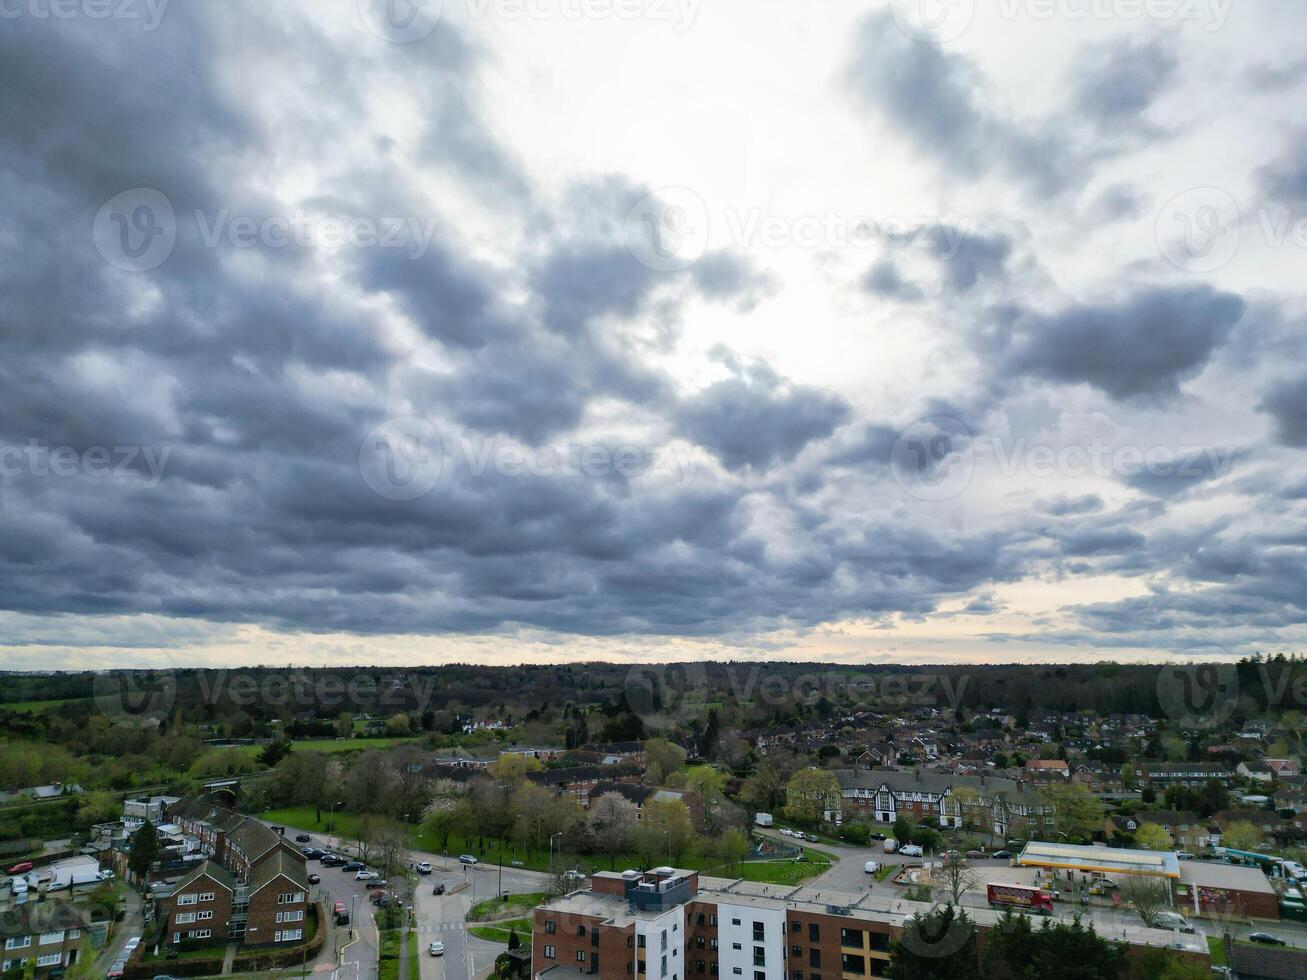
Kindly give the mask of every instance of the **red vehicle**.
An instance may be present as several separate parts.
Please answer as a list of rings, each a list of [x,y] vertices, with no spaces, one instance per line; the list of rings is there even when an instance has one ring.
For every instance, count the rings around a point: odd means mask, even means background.
[[[6,874],[13,875],[22,874],[33,870],[33,863],[30,861],[23,861],[9,868]]]
[[[1053,901],[1051,893],[1036,887],[1013,884],[991,884],[987,885],[987,897],[990,906],[994,908],[1011,908],[1043,915],[1053,914]]]

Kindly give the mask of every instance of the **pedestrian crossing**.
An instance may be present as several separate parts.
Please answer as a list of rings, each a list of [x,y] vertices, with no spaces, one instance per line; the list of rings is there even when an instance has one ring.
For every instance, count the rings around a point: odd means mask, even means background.
[[[466,931],[466,924],[461,922],[442,922],[440,923],[425,923],[419,924],[415,931],[419,934],[431,934],[455,931]]]

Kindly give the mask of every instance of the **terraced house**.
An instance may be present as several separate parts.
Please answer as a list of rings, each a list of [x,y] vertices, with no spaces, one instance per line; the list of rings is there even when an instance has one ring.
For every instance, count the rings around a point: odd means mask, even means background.
[[[0,937],[3,941],[3,955],[0,959],[0,968],[5,972],[30,965],[38,973],[71,967],[94,953],[89,948],[91,924],[86,912],[58,898],[39,902],[29,902],[0,913]]]
[[[198,837],[207,859],[182,879],[160,906],[166,922],[165,938],[172,944],[203,943],[237,940],[247,945],[273,945],[303,940],[309,903],[307,874],[303,855],[278,834],[256,820],[215,805],[195,800],[182,800],[168,815],[184,832]]]

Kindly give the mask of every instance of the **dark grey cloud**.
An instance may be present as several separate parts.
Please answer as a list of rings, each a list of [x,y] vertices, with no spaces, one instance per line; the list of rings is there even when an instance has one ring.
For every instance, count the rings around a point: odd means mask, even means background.
[[[1141,127],[1141,117],[1174,80],[1178,64],[1177,56],[1166,43],[1157,40],[1123,43],[1116,41],[1091,46],[1082,51],[1071,74],[1076,81],[1073,105],[1083,116],[1109,129],[1124,126]]]
[[[1276,384],[1268,393],[1259,406],[1259,410],[1271,415],[1275,422],[1277,439],[1284,445],[1299,448],[1307,448],[1307,375]]]
[[[735,370],[735,377],[715,383],[683,401],[674,411],[681,431],[693,441],[711,450],[730,470],[749,468],[762,471],[780,462],[792,461],[809,443],[827,437],[850,417],[850,407],[841,397],[814,387],[787,383],[763,364],[743,366],[726,356],[727,364]]]
[[[1014,336],[1004,369],[1062,383],[1090,384],[1117,399],[1163,399],[1177,395],[1181,383],[1200,372],[1216,348],[1223,344],[1244,314],[1245,303],[1240,297],[1205,286],[1146,287],[1110,304],[1074,306],[1053,314],[1026,313],[1017,317],[1013,326]]]
[[[1073,516],[1096,513],[1104,508],[1104,500],[1097,494],[1086,494],[1081,496],[1071,497],[1060,497],[1042,503],[1042,510],[1049,515],[1058,517]]]
[[[1283,153],[1280,159],[1265,166],[1258,172],[1262,191],[1271,200],[1282,205],[1301,205],[1307,202],[1307,130],[1297,132],[1290,145]]]
[[[924,298],[924,293],[919,286],[903,278],[892,259],[881,259],[872,266],[863,277],[862,285],[865,290],[877,296],[907,302],[915,302]]]

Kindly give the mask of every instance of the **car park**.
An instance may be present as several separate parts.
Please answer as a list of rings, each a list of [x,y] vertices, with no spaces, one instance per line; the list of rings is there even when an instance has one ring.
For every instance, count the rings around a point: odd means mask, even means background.
[[[429,946],[429,955],[433,957],[442,956],[444,952],[444,947],[443,942],[437,941],[433,941]]]
[[[474,865],[478,863],[478,859],[474,856],[470,854],[461,854],[458,859],[460,863],[467,865]]]
[[[427,861],[422,861],[417,863],[416,868],[417,873],[423,875],[428,875],[432,873],[433,867],[431,863]]]

